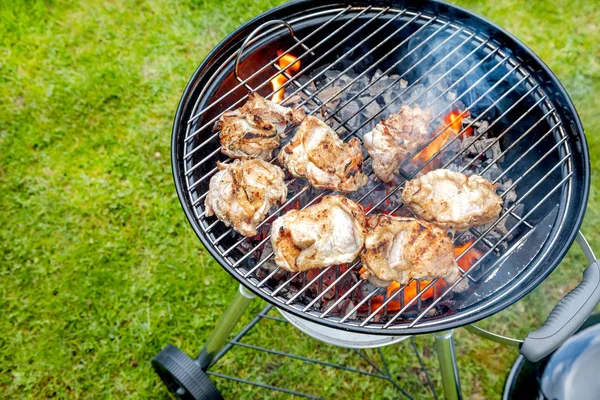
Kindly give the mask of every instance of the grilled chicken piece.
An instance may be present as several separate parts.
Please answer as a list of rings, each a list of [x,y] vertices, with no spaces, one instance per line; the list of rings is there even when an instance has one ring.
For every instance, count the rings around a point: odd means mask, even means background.
[[[497,219],[502,209],[502,199],[496,193],[494,184],[480,176],[476,175],[467,176],[461,173],[439,168],[407,183],[402,194],[402,200],[419,218],[433,223],[443,228],[462,231],[474,226],[487,224]]]
[[[291,210],[281,217],[274,221],[271,230],[271,242],[275,257],[275,262],[280,268],[293,272],[309,270],[353,261],[358,255],[363,246],[366,230],[365,226],[366,222],[363,209],[359,204],[345,197],[338,195],[327,195],[321,201],[302,210]]]
[[[367,235],[365,241],[365,248],[361,254],[362,265],[367,271],[360,276],[366,279],[373,275],[382,282],[381,287],[394,281],[404,286],[412,279],[431,279],[439,277],[451,283],[457,280],[460,276],[458,266],[455,260],[453,243],[444,230],[431,224],[416,219],[380,214],[369,218]]]
[[[272,205],[284,202],[287,195],[287,188],[284,182],[284,173],[281,168],[261,160],[236,160],[228,164],[216,163],[219,170],[210,180],[208,193],[205,202],[205,215],[208,217],[216,214],[217,218],[241,234],[249,237],[257,234],[257,225],[263,221]]]
[[[429,140],[429,125],[433,116],[430,109],[422,110],[418,105],[413,108],[407,105],[403,105],[399,113],[395,113],[378,123],[373,130],[364,136],[364,144],[373,160],[372,164],[375,175],[384,182],[388,182],[393,179],[393,175],[399,168],[402,162],[420,147]]]
[[[214,130],[220,130],[221,152],[233,158],[256,158],[266,160],[270,159],[273,150],[280,146],[280,137],[283,133],[288,123],[299,125],[305,117],[304,111],[281,106],[265,99],[257,93],[250,93],[248,100],[243,106],[235,110],[225,112],[214,125]]]
[[[345,192],[351,192],[356,190],[367,183],[368,177],[362,173],[363,156],[359,139],[355,138],[345,144],[327,124],[312,116],[308,116],[302,123],[293,139],[279,152],[279,160],[290,172],[293,176],[306,178],[313,187],[320,189],[327,189]]]

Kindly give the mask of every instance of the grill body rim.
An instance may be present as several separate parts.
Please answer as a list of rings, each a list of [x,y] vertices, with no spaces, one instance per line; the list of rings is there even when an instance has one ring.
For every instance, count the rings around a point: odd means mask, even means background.
[[[562,260],[575,240],[586,210],[590,187],[590,157],[584,130],[572,101],[558,79],[546,64],[528,47],[517,38],[494,23],[466,9],[437,0],[425,1],[381,1],[374,6],[390,6],[409,9],[425,7],[432,13],[455,13],[461,17],[461,23],[472,29],[475,24],[486,26],[489,31],[513,46],[500,45],[526,54],[534,65],[540,68],[535,77],[542,75],[547,79],[543,82],[554,89],[552,99],[560,108],[561,117],[568,115],[565,119],[565,128],[576,141],[572,146],[575,156],[581,159],[579,171],[571,178],[579,183],[578,202],[565,211],[572,213],[570,228],[563,227],[543,245],[540,253],[554,252],[543,256],[546,265],[540,265],[534,278],[520,283],[511,283],[484,301],[487,305],[474,313],[440,323],[429,324],[425,322],[410,328],[395,329],[391,328],[382,329],[347,325],[329,319],[319,318],[309,312],[301,311],[291,305],[284,304],[265,294],[246,279],[241,279],[203,232],[188,198],[185,183],[184,161],[182,156],[188,115],[193,106],[193,95],[198,92],[202,79],[217,60],[231,53],[231,48],[237,48],[249,33],[264,22],[274,19],[285,19],[336,7],[375,5],[363,1],[347,3],[333,1],[297,0],[276,7],[258,16],[239,27],[225,38],[210,51],[189,80],[179,102],[172,130],[171,149],[172,172],[178,197],[185,214],[196,235],[211,255],[224,269],[253,293],[277,307],[301,318],[336,329],[374,335],[399,336],[428,333],[455,328],[473,323],[497,313],[508,307],[525,296],[546,279]],[[511,290],[508,295],[502,296],[504,290]],[[492,301],[500,296],[501,301]],[[547,242],[556,242],[553,246]]]

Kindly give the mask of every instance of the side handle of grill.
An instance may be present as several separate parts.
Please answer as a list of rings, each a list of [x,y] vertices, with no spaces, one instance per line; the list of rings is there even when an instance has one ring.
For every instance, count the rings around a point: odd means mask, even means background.
[[[530,361],[535,362],[545,357],[561,345],[582,325],[600,301],[600,263],[595,259],[584,271],[582,281],[559,302],[551,312],[542,327],[528,334],[520,347],[520,353]]]

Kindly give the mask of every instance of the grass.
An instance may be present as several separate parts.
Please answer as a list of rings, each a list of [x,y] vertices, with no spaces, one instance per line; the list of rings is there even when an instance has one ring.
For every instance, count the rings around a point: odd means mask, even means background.
[[[90,0],[77,1],[0,1],[0,333],[0,390],[5,398],[166,398],[170,397],[151,369],[149,360],[168,342],[191,354],[198,350],[237,286],[200,246],[180,209],[170,175],[169,152],[170,127],[179,97],[196,66],[218,41],[243,22],[281,2],[272,0],[219,2],[215,0],[158,2]],[[556,72],[574,101],[587,133],[592,159],[593,176],[590,201],[583,229],[594,248],[600,250],[599,216],[600,160],[600,51],[599,2],[557,0],[541,2],[461,0],[457,2],[502,25],[529,45]],[[345,376],[346,388],[340,386],[340,375],[331,370],[274,359],[262,368],[263,357],[238,351],[222,361],[219,369],[269,382],[282,382],[288,387],[333,396],[371,398],[394,396],[381,384]],[[575,284],[585,263],[581,252],[573,248],[550,278],[523,301],[482,323],[484,327],[519,338],[541,323],[556,300]],[[468,399],[498,398],[506,374],[517,352],[457,331],[460,370]],[[356,364],[344,352],[309,341],[295,331],[277,325],[254,333],[247,339]],[[411,372],[408,343],[385,349],[396,373],[417,391],[419,383]],[[227,398],[252,398],[258,395],[244,386],[219,382]],[[430,336],[416,339],[434,373],[436,359],[430,355]],[[263,304],[257,301],[251,307],[255,313]]]

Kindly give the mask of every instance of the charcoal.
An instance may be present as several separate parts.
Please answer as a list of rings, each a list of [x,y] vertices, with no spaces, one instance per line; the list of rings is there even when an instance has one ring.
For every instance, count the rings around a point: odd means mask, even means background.
[[[341,73],[335,70],[331,69],[329,70],[328,70],[323,73],[323,77],[328,81],[335,80],[340,74]]]
[[[317,94],[317,98],[323,103],[327,102],[327,106],[331,109],[336,109],[340,102],[340,94],[335,94],[341,89],[336,86],[331,86],[324,89],[319,93]],[[331,99],[329,98],[334,97]]]
[[[496,162],[503,162],[504,158],[500,156],[502,152],[499,141],[489,141],[493,143],[491,146],[488,150],[486,150],[485,154],[487,158],[495,161]],[[497,160],[495,159],[498,158]]]
[[[373,83],[382,75],[382,71],[379,69],[372,75],[371,79],[371,83]]]
[[[372,98],[368,97],[363,97],[359,99],[360,103],[365,107],[362,111],[362,112],[366,117],[367,119],[373,117],[382,109],[376,101],[372,101]]]
[[[381,94],[384,90],[388,90],[388,91],[392,90],[395,86],[393,80],[389,78],[382,78],[373,84],[369,89],[370,95],[375,96]]]
[[[504,197],[505,200],[504,203],[507,206],[513,203],[517,200],[517,195],[515,190],[513,189],[506,193],[506,194]]]
[[[302,75],[297,80],[300,84],[302,86],[306,85],[305,90],[308,90],[310,93],[314,93],[317,89],[317,87],[314,80],[309,83],[307,83],[312,79],[307,75]]]
[[[350,299],[346,299],[342,304],[344,304],[343,309],[342,315],[346,316],[347,317],[352,320],[352,319],[356,319],[357,315],[356,311],[352,312],[353,308],[354,310],[355,305]]]
[[[338,109],[338,114],[343,121],[350,119],[351,120],[349,121],[354,123],[355,119],[352,119],[355,114],[357,113],[360,108],[360,104],[356,101],[352,101],[342,108]]]
[[[366,76],[362,76],[353,83],[353,85],[348,89],[351,89],[347,95],[345,96],[349,98],[351,97],[355,94],[358,93],[364,89],[368,86],[370,81],[369,80]],[[368,92],[368,89],[364,90]]]
[[[485,132],[486,132],[489,127],[489,123],[486,121],[479,121],[473,125],[476,127],[477,134],[481,134]]]
[[[499,168],[496,164],[492,164],[482,176],[487,179],[493,182],[494,181],[501,176],[502,172],[503,172],[501,168]]]
[[[284,101],[282,104],[283,105],[287,107],[293,107],[295,106],[302,101],[302,96],[299,94],[295,94]]]
[[[456,98],[457,97],[456,92],[452,91],[448,91],[445,96],[445,99],[450,102],[454,101]]]

